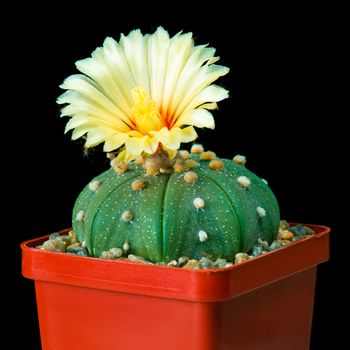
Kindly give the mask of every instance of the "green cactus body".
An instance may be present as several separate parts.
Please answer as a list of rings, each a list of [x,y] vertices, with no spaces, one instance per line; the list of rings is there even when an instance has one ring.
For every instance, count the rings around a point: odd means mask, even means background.
[[[201,160],[198,155],[190,156],[199,163],[194,169],[199,179],[194,183],[189,183],[184,180],[184,173],[164,173],[154,176],[147,176],[144,167],[131,162],[126,173],[119,174],[112,168],[94,179],[99,186],[88,185],[77,199],[73,212],[73,227],[79,241],[85,241],[89,252],[92,256],[100,257],[101,252],[114,247],[122,247],[127,242],[131,252],[153,262],[170,261],[184,255],[196,260],[204,256],[212,259],[223,258],[232,260],[237,252],[247,252],[259,238],[271,242],[278,231],[279,223],[279,209],[275,197],[265,182],[244,167],[229,160],[221,159],[224,165],[223,170],[213,170],[209,168],[208,161]],[[132,183],[136,180],[142,180],[146,186],[141,190],[133,190]],[[241,178],[250,180],[243,187],[237,179]],[[194,202],[195,198],[201,203],[199,207]]]

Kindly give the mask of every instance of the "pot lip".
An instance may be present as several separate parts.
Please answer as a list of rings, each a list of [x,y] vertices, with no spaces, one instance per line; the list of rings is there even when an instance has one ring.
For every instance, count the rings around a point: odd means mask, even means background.
[[[296,241],[290,243],[277,249],[263,254],[246,261],[224,268],[201,269],[183,268],[168,266],[156,265],[153,263],[148,264],[117,259],[111,260],[88,256],[88,257],[71,254],[56,252],[46,251],[35,248],[40,242],[45,240],[51,235],[48,234],[24,241],[20,245],[22,251],[25,250],[37,251],[43,254],[58,256],[62,256],[62,254],[70,258],[84,261],[87,259],[100,263],[113,264],[124,264],[134,266],[142,266],[146,268],[156,268],[176,271],[176,270],[193,272],[205,274],[224,271],[228,271],[236,269],[244,265],[248,265],[266,257],[277,253],[301,244],[308,240],[320,239],[331,231],[331,228],[327,226],[311,224],[301,224],[314,230],[315,234],[304,237]],[[56,232],[61,235],[65,234],[73,228],[66,228]],[[300,223],[289,222],[290,226],[295,226]]]
[[[227,300],[273,283],[292,275],[316,267],[319,263],[329,260],[329,236],[330,228],[324,226],[306,225],[314,230],[316,234],[304,238],[250,260],[226,268],[216,269],[188,269],[132,262],[124,260],[111,260],[89,257],[83,257],[69,254],[44,251],[34,247],[49,235],[26,241],[21,244],[22,252],[22,274],[26,277],[41,283],[50,283],[147,296],[198,302],[215,302]],[[60,231],[61,235],[70,229]]]

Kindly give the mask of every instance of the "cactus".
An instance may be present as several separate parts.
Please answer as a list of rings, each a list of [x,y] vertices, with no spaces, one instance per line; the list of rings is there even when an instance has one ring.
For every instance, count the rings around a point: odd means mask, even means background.
[[[271,242],[277,233],[279,225],[279,210],[277,202],[267,183],[246,169],[244,157],[237,156],[232,160],[216,158],[214,152],[204,152],[188,156],[188,152],[182,150],[174,161],[167,160],[166,167],[162,165],[154,168],[154,163],[161,155],[150,157],[144,162],[139,160],[130,162],[127,166],[113,162],[113,167],[94,179],[79,195],[73,210],[73,228],[79,240],[84,241],[90,254],[98,258],[101,253],[114,247],[121,248],[124,254],[131,253],[142,257],[152,262],[169,261],[184,256],[194,259],[205,257],[212,259],[222,258],[233,260],[237,252],[248,252],[259,239]]]
[[[61,117],[69,117],[65,131],[72,131],[72,139],[85,138],[85,148],[91,148],[103,143],[103,150],[111,156],[118,152],[118,156],[112,162],[112,168],[94,179],[82,192],[76,202],[73,212],[73,227],[78,239],[92,256],[108,258],[128,254],[130,259],[173,264],[174,259],[188,260],[188,266],[197,266],[199,260],[208,266],[208,259],[234,260],[236,253],[241,252],[243,257],[259,239],[271,242],[279,228],[279,209],[275,198],[266,183],[245,168],[245,157],[237,156],[232,160],[217,158],[214,152],[204,150],[201,145],[193,145],[191,152],[179,150],[181,144],[194,141],[198,136],[195,128],[215,128],[215,122],[211,112],[217,108],[217,103],[227,98],[229,94],[225,88],[212,83],[229,72],[228,67],[217,64],[220,57],[215,55],[216,50],[206,45],[194,45],[192,33],[179,33],[172,37],[164,28],[160,27],[152,34],[143,35],[139,29],[131,31],[127,36],[121,35],[119,42],[107,36],[102,46],[93,51],[91,57],[75,63],[80,73],[68,77],[60,87],[66,91],[56,101],[63,106]]]

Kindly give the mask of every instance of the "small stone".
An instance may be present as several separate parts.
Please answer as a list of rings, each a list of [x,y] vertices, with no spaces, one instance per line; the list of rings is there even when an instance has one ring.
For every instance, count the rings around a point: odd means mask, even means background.
[[[77,243],[78,241],[75,234],[73,230],[70,230],[68,233],[68,235],[71,239],[71,244]]]
[[[252,249],[252,250],[251,254],[255,257],[262,255],[263,249],[263,247],[259,244],[255,244]]]
[[[161,266],[167,266],[167,263],[165,262],[156,262],[156,264],[154,265]]]
[[[119,174],[125,173],[128,169],[128,163],[122,162],[116,162],[115,160],[113,161],[112,162],[112,168]]]
[[[112,253],[115,258],[117,258],[121,257],[123,252],[122,253],[122,249],[118,248],[111,248],[109,251]]]
[[[56,240],[60,240],[64,242],[66,245],[67,246],[71,245],[71,244],[75,242],[72,242],[72,238],[68,235],[61,235],[57,237]]]
[[[115,257],[112,252],[108,251],[102,251],[101,256],[100,254],[100,258],[105,259],[111,260],[115,259]]]
[[[82,221],[84,217],[84,212],[85,211],[81,210],[77,213],[76,220],[78,221]]]
[[[129,254],[128,256],[128,260],[132,262],[137,262],[147,264],[153,264],[142,257],[133,254]]]
[[[183,267],[183,268],[196,269],[200,269],[200,265],[198,260],[192,259],[190,259]]]
[[[200,230],[198,233],[198,235],[200,242],[203,242],[207,240],[208,239],[208,235],[207,234],[204,230]]]
[[[251,184],[251,182],[249,178],[245,176],[239,176],[237,179],[237,181],[242,188],[245,189],[249,188]]]
[[[205,151],[204,150],[204,149],[202,145],[200,144],[194,144],[191,148],[191,153],[194,154],[199,154]]]
[[[289,240],[281,240],[279,241],[282,245],[283,246],[290,244],[292,242]]]
[[[224,268],[227,263],[227,260],[226,259],[218,258],[214,263],[214,268]]]
[[[185,173],[184,177],[184,181],[191,184],[197,183],[195,182],[198,180],[198,176],[197,173],[196,173],[192,171],[189,171]]]
[[[214,262],[210,259],[206,257],[203,257],[199,260],[200,268],[205,269],[209,269],[214,268]]]
[[[62,253],[66,251],[66,243],[63,241],[57,238],[56,239],[48,240],[43,243],[41,249],[47,251],[56,252],[60,252]]]
[[[67,253],[69,253],[81,256],[87,256],[87,250],[84,248],[78,243],[75,243],[67,247]]]
[[[34,247],[37,249],[41,249],[42,247],[42,245],[38,245]]]
[[[217,170],[219,171],[223,169],[224,167],[224,163],[220,160],[218,160],[214,159],[209,162],[209,168],[212,170]]]
[[[201,209],[205,207],[205,201],[201,198],[198,197],[193,200],[193,205],[196,207],[194,208]]]
[[[283,245],[282,243],[278,241],[274,241],[269,247],[270,252],[271,251],[281,248]]]
[[[196,163],[196,161],[192,159],[189,159],[185,161],[186,165],[187,168],[190,169],[191,169],[199,165],[197,161]]]
[[[86,256],[84,257],[88,256],[88,253],[86,249],[80,249],[82,250],[78,250],[76,253],[76,255],[81,256]]]
[[[134,180],[131,185],[132,189],[135,191],[140,191],[144,189],[146,185],[142,180]]]
[[[288,231],[289,230],[281,229],[283,230],[279,230],[279,238],[282,240],[289,240],[293,239],[294,236],[292,232]]]
[[[97,180],[92,181],[89,185],[89,189],[92,191],[96,191],[100,186],[101,185],[101,181]]]
[[[190,155],[190,153],[186,150],[180,150],[179,152],[182,159],[185,160],[189,159]]]
[[[299,238],[304,236],[307,235],[313,235],[314,233],[315,232],[311,229],[307,227],[300,224],[297,225],[290,228],[290,231]]]
[[[222,267],[227,268],[233,266],[234,264],[230,262],[229,262],[225,263],[226,264]]]
[[[290,226],[288,222],[284,220],[280,220],[280,224],[279,227],[280,229],[284,229],[289,230],[290,228]]]
[[[126,251],[128,251],[130,248],[129,244],[127,243],[129,242],[125,242],[123,245],[123,249]]]
[[[257,207],[256,209],[257,215],[259,218],[262,218],[266,216],[266,211],[265,209],[261,207]]]
[[[170,261],[167,265],[167,266],[172,267],[176,267],[177,265],[177,261],[175,260]]]
[[[55,232],[51,234],[50,233],[49,240],[52,240],[57,238],[61,235],[57,232]]]
[[[80,243],[74,243],[72,244],[68,246],[67,246],[66,250],[68,251],[78,249],[76,248],[81,248],[81,247]]]
[[[182,266],[186,265],[189,260],[189,258],[187,257],[179,257],[177,263],[177,265],[180,267],[184,267]]]
[[[145,160],[144,159],[140,154],[135,160],[135,164],[138,165],[143,165]]]
[[[216,158],[216,154],[214,152],[210,151],[205,151],[207,152],[202,152],[200,155],[200,159],[203,160],[207,161],[212,160]]]
[[[246,253],[237,253],[235,256],[235,264],[238,264],[249,260],[250,259],[248,254]]]
[[[264,240],[263,241],[260,237],[258,240],[258,244],[262,246],[261,247],[265,250],[269,248],[269,244],[268,241]]]
[[[180,159],[176,160],[176,161],[174,165],[174,172],[176,173],[180,173],[185,171],[189,168],[188,167],[186,164],[184,160]]]
[[[129,211],[124,211],[121,216],[122,220],[126,222],[130,222],[133,218],[133,214]]]
[[[241,155],[235,155],[237,156],[233,157],[233,162],[234,162],[239,165],[244,166],[245,166],[246,162],[246,157]]]

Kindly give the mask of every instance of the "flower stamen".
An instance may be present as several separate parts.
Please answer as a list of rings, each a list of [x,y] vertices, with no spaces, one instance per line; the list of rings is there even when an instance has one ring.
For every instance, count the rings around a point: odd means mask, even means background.
[[[136,87],[132,90],[132,94],[134,101],[135,105],[133,111],[133,115],[135,119],[136,126],[136,130],[144,135],[148,135],[148,131],[158,131],[165,127],[166,123],[165,121],[157,110],[156,106],[156,102],[150,98],[150,97],[144,89],[140,87]]]

